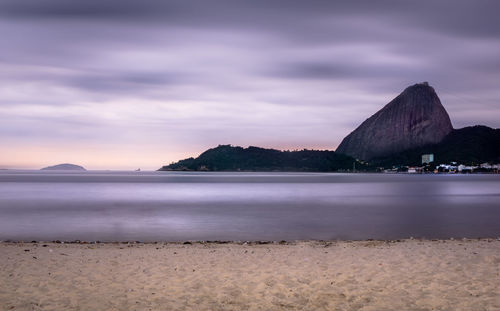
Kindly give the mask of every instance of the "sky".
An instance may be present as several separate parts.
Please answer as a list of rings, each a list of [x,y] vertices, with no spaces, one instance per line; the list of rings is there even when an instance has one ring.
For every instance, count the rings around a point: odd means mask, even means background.
[[[0,163],[0,168],[20,168],[35,169],[59,163],[75,163],[90,169],[156,169],[177,160],[198,155],[206,149],[222,144],[263,147],[290,150],[307,148],[335,150],[343,138],[407,87],[415,83],[427,81],[434,87],[456,128],[478,124],[499,128],[500,121],[500,1],[425,0],[417,1],[331,1],[221,0],[217,1],[97,0],[79,1],[57,0],[0,0]]]

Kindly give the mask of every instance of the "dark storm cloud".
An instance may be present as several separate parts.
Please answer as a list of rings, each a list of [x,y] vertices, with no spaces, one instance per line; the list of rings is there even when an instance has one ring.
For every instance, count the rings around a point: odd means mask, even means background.
[[[139,1],[121,0],[83,1],[47,0],[46,1],[30,0],[25,1],[5,0],[0,5],[2,15],[14,18],[24,18],[28,19],[35,18],[45,19],[63,18],[105,19],[114,18],[121,18],[146,19],[156,15],[165,17],[165,13],[173,13],[174,6],[164,2],[158,1]]]
[[[409,85],[426,80],[434,86],[456,127],[479,123],[499,128],[500,112],[500,42],[499,1],[459,1],[451,0],[405,1],[373,0],[334,1],[216,0],[197,1],[177,0],[111,0],[89,1],[47,0],[0,0],[0,117],[10,122],[0,123],[0,139],[15,141],[17,145],[55,141],[90,141],[107,145],[112,141],[138,146],[149,141],[162,141],[170,148],[167,154],[185,150],[196,150],[220,143],[248,144],[279,148],[312,147],[334,149],[343,137]]]
[[[500,30],[496,20],[500,5],[498,1],[490,0],[470,1],[432,0],[426,1],[365,0],[342,1],[313,0],[307,1],[297,0],[293,1],[259,0],[236,1],[230,0],[207,1],[171,0],[167,1],[145,0],[140,1],[132,0],[72,1],[61,0],[4,0],[0,5],[0,15],[9,18],[36,19],[74,19],[105,20],[109,22],[120,20],[131,22],[157,22],[202,25],[211,24],[237,28],[250,26],[258,28],[274,26],[279,29],[292,24],[301,24],[305,21],[314,23],[314,18],[335,17],[367,17],[390,21],[395,26],[406,24],[422,28],[429,28],[433,30],[475,36],[496,36],[500,34]]]
[[[128,72],[130,73],[112,74],[84,74],[68,77],[70,78],[59,78],[59,83],[62,85],[67,85],[71,87],[78,88],[94,92],[105,93],[110,92],[133,93],[139,92],[140,93],[148,89],[158,87],[167,88],[179,83],[182,81],[185,75],[173,73],[164,73]]]
[[[401,78],[407,75],[409,69],[413,72],[422,72],[422,68],[410,68],[405,70],[404,66],[389,66],[380,64],[365,65],[361,64],[340,62],[336,63],[330,62],[309,62],[302,63],[300,62],[292,62],[288,63],[276,64],[274,70],[267,71],[267,74],[285,79],[289,78],[296,79],[318,79],[327,80],[350,79],[360,79],[375,78],[387,75],[397,78]]]

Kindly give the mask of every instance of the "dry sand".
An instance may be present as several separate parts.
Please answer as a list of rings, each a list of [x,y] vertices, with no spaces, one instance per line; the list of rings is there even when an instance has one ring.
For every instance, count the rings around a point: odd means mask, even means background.
[[[374,241],[356,242],[304,242],[282,245],[277,244],[257,245],[225,244],[88,244],[0,243],[0,305],[3,310],[320,310],[500,310],[500,240],[432,241],[408,240],[396,243]]]

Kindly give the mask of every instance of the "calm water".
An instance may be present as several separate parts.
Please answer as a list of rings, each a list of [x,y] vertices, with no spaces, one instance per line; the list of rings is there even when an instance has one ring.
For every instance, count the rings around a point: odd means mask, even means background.
[[[81,172],[0,171],[0,240],[76,240],[126,241],[241,240],[352,239],[393,239],[413,237],[439,238],[484,237],[500,237],[500,175],[411,175],[355,174],[275,173],[197,173],[163,172]]]

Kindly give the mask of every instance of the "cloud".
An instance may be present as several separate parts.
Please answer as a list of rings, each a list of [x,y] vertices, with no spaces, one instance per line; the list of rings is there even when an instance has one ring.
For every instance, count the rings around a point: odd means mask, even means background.
[[[100,155],[99,165],[114,167],[113,159],[131,152],[130,165],[154,168],[190,152],[199,153],[205,148],[222,143],[283,148],[336,148],[341,139],[410,84],[427,80],[434,86],[456,126],[483,124],[500,127],[498,82],[500,78],[500,23],[496,15],[500,8],[498,1],[349,1],[210,0],[206,1],[107,0],[99,1],[32,0],[21,1],[7,0],[0,3],[0,57],[0,119],[0,139],[15,146],[19,152],[38,146],[66,148],[64,155],[91,145],[108,153]],[[150,163],[152,156],[140,156],[132,150],[137,148],[154,153],[157,163]],[[0,156],[0,163],[10,163],[12,156]]]

